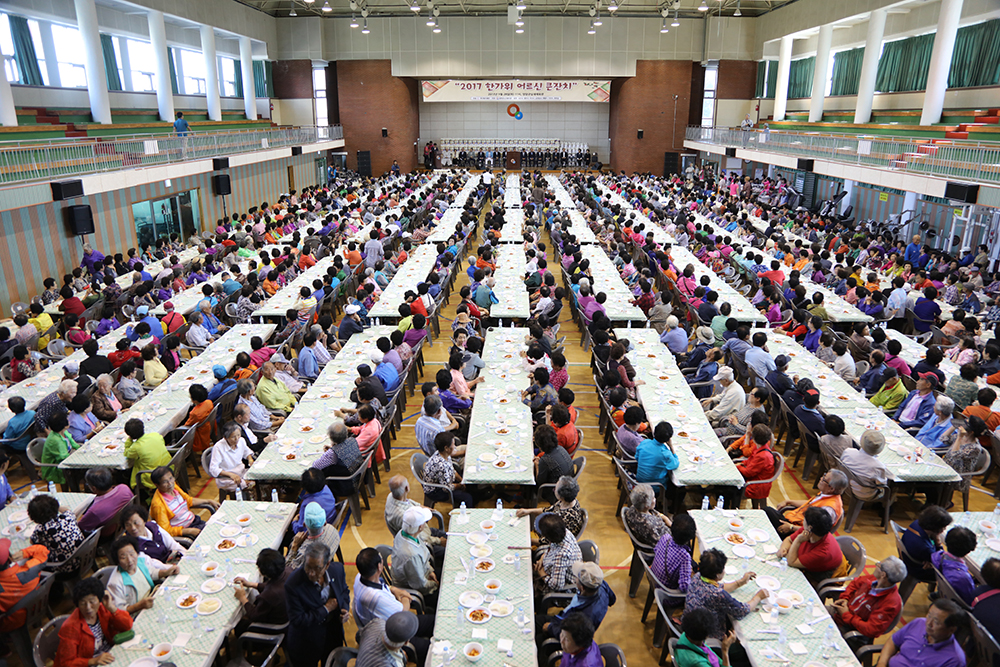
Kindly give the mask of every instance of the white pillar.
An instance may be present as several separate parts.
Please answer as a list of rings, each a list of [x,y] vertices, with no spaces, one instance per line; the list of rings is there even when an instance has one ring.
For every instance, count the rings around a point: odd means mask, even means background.
[[[131,66],[129,53],[126,42],[124,38],[120,39],[116,38],[118,41],[118,47],[117,51],[121,60],[122,70],[122,87],[124,91],[129,91],[133,90],[133,82],[131,72]]]
[[[84,58],[91,111],[94,122],[104,124],[112,124],[109,94],[96,10],[95,0],[74,0],[78,26],[84,50]]]
[[[48,77],[48,85],[52,87],[61,87],[61,77],[59,72],[58,63],[51,27],[52,24],[47,22],[38,22],[39,34],[42,45],[42,52]]]
[[[780,44],[773,117],[775,121],[779,121],[784,120],[786,111],[792,49],[793,41],[793,37],[789,35],[781,38]]]
[[[18,125],[17,117],[11,87],[3,71],[0,71],[0,125],[5,126],[13,127]]]
[[[840,213],[842,214],[852,202],[854,192],[855,182],[849,179],[844,179],[844,190],[847,194],[841,202],[840,205]]]
[[[820,27],[818,39],[810,106],[809,123],[820,122],[823,115],[826,87],[832,43],[832,24],[826,24]]]
[[[165,30],[163,13],[157,10],[148,10],[147,19],[154,60],[156,93],[160,121],[173,122],[174,116],[173,86],[170,75],[169,56]]]
[[[904,195],[902,211],[916,211],[917,197],[917,193],[905,191]],[[901,237],[905,239],[910,238],[918,231],[915,212],[904,216],[904,218],[909,217],[911,221],[907,225],[904,233]]]
[[[929,68],[920,125],[930,125],[939,122],[941,118],[955,41],[963,4],[963,0],[942,0],[939,12],[939,16]]]
[[[884,33],[887,13],[884,9],[872,10],[869,20],[864,56],[860,75],[854,124],[864,124],[870,122],[873,104],[873,99],[878,65]]]
[[[216,50],[214,30],[212,26],[203,26],[201,28],[201,43],[205,62],[207,109],[209,121],[222,121],[218,65]]]
[[[257,120],[256,103],[256,97],[252,56],[252,47],[250,38],[246,36],[240,36],[239,41],[240,63],[242,75],[243,94],[245,109],[245,113],[248,120]]]

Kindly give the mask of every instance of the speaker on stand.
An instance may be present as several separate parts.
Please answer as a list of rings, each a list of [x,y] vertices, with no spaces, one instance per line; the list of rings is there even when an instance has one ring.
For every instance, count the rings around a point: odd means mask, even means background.
[[[66,207],[67,220],[74,235],[83,236],[95,233],[95,228],[91,206],[85,204]]]
[[[212,175],[211,179],[214,195],[223,197],[223,206],[224,216],[228,218],[225,196],[231,194],[231,180],[228,173]]]

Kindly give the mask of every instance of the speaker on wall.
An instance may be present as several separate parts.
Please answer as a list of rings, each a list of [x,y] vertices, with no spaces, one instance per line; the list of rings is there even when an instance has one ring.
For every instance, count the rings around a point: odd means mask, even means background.
[[[371,151],[357,151],[357,173],[363,176],[372,176],[371,155]]]
[[[213,158],[213,170],[216,171],[229,168],[229,158],[225,157],[221,158]]]
[[[725,155],[728,157],[735,158],[736,156],[736,148],[734,147],[726,147],[725,150]]]
[[[978,198],[979,184],[973,184],[965,183],[947,182],[944,195],[945,199],[953,200],[965,203],[977,203]]]
[[[80,236],[94,233],[95,230],[91,206],[84,204],[71,206],[66,208],[68,221],[74,235]]]
[[[231,194],[231,182],[229,174],[217,174],[212,176],[212,186],[215,195],[222,196]]]
[[[663,174],[665,178],[672,174],[679,173],[679,154],[675,152],[664,152],[664,170]]]
[[[387,128],[382,128],[381,130],[382,136],[383,138],[388,137],[388,132]]]
[[[814,160],[810,159],[805,159],[799,158],[797,161],[797,169],[809,172],[812,172],[814,167]]]
[[[69,181],[54,182],[50,183],[53,200],[60,201],[71,198],[80,197],[84,195],[82,180],[67,180]]]
[[[294,146],[292,147],[291,148],[291,155],[294,156],[302,155],[303,150],[301,146]]]
[[[637,139],[643,139],[644,133],[645,132],[641,129],[638,129],[637,132]]]

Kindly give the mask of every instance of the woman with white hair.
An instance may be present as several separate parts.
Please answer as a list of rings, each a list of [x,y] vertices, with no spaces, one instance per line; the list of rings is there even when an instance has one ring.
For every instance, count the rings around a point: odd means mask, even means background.
[[[578,482],[572,477],[567,475],[559,478],[555,486],[556,502],[544,508],[540,507],[531,509],[517,509],[516,516],[521,517],[525,516],[536,517],[545,513],[554,513],[562,517],[567,530],[577,536],[583,528],[586,517],[585,511],[579,503],[578,496],[580,488]],[[542,545],[547,542],[542,538],[532,542],[537,545]]]
[[[676,356],[683,356],[687,354],[688,348],[688,337],[686,331],[679,326],[679,319],[672,315],[667,317],[666,322],[666,328],[664,332],[660,337],[660,341],[665,344],[672,353]]]
[[[852,580],[846,589],[832,602],[827,602],[827,609],[842,631],[858,631],[865,639],[855,644],[849,640],[851,646],[855,651],[862,645],[870,643],[891,629],[902,609],[903,603],[897,586],[907,575],[906,567],[898,557],[891,556],[878,563],[871,574],[865,574]]]
[[[942,395],[937,398],[933,410],[933,415],[914,437],[928,448],[935,449],[947,447],[954,436],[955,428],[953,424],[953,413],[955,409],[955,401],[949,397]]]
[[[738,412],[746,404],[746,394],[741,385],[735,381],[733,369],[727,366],[721,366],[716,375],[716,380],[723,389],[720,393],[707,399],[702,400],[701,403],[706,412],[706,416],[712,423],[714,427],[721,427],[728,421],[727,417]]]
[[[670,519],[655,510],[656,500],[653,489],[650,484],[638,484],[633,489],[630,495],[631,506],[624,508],[623,515],[627,526],[634,536],[644,543],[650,545],[656,545],[659,540],[668,530],[672,524]]]
[[[885,437],[879,432],[872,430],[866,430],[862,435],[860,441],[861,449],[849,449],[842,454],[840,461],[841,465],[854,479],[850,479],[851,492],[858,498],[864,500],[874,499],[878,493],[877,487],[886,486],[889,473],[888,469],[877,457],[885,448]]]

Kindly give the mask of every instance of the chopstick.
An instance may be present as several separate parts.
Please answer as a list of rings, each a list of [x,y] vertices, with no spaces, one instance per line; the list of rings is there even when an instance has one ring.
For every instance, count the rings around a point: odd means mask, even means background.
[[[532,548],[529,546],[508,546],[507,548],[510,550],[529,550]]]

